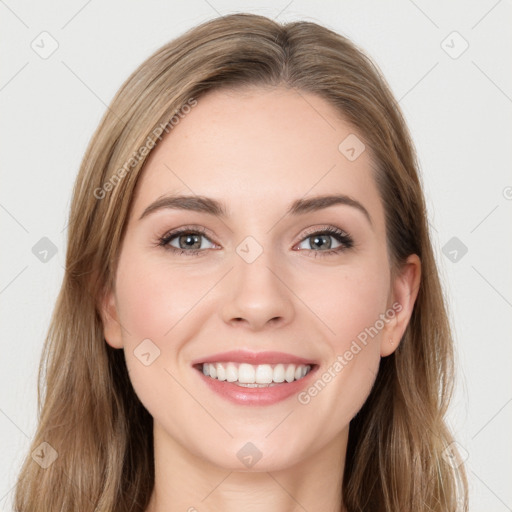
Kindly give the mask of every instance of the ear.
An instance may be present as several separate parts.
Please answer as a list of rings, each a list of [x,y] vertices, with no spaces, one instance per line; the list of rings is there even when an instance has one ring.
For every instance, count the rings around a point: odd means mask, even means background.
[[[121,327],[118,319],[118,315],[115,294],[113,290],[111,290],[104,294],[101,300],[100,312],[103,325],[103,331],[106,342],[113,348],[119,349],[123,347]]]
[[[389,311],[394,311],[394,314],[383,330],[381,341],[381,357],[385,357],[393,353],[397,348],[410,320],[418,293],[421,279],[421,259],[415,254],[411,254],[400,269],[398,273],[393,279],[390,296]]]

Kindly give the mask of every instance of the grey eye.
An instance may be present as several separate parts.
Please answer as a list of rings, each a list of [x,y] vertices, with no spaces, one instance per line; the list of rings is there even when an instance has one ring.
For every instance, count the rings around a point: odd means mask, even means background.
[[[341,246],[341,243],[335,240],[338,245],[332,245],[332,240],[334,240],[334,236],[326,234],[313,234],[304,239],[304,241],[300,244],[309,243],[310,247],[301,247],[299,244],[299,248],[307,249],[311,250],[318,249],[332,249]]]
[[[168,245],[169,245],[178,249],[205,249],[210,247],[205,247],[201,241],[208,240],[205,236],[199,233],[189,232],[185,233],[181,233],[174,236],[169,240]],[[177,240],[178,246],[174,245]],[[209,243],[213,245],[212,243],[208,241]]]

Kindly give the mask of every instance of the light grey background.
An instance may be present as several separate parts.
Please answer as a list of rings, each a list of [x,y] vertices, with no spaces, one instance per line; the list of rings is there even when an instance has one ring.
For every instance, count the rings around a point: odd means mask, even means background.
[[[284,0],[279,2],[218,0],[162,1],[116,1],[20,2],[0,0],[1,67],[0,72],[1,185],[0,194],[1,247],[0,252],[1,351],[0,364],[0,511],[9,511],[16,474],[36,427],[36,376],[42,345],[63,274],[67,216],[71,190],[84,150],[108,103],[127,76],[155,50],[190,27],[218,15],[238,11],[258,13],[284,21],[306,19],[320,23],[351,38],[372,56],[384,73],[402,107],[418,151],[425,188],[434,243],[448,299],[456,339],[458,377],[456,393],[448,419],[467,458],[471,490],[471,511],[499,512],[512,510],[512,438],[512,383],[510,379],[512,315],[511,231],[512,189],[511,159],[512,122],[511,1],[450,2],[410,0],[377,2]],[[58,252],[43,263],[31,250],[42,237],[50,238]],[[47,57],[52,44],[59,44],[55,52]]]

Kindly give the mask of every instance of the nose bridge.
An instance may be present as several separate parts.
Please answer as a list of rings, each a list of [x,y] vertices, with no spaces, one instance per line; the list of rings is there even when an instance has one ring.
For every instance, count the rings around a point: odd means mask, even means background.
[[[222,314],[225,322],[244,322],[254,329],[262,328],[268,323],[288,323],[292,318],[294,311],[291,293],[285,285],[285,279],[280,274],[279,265],[275,265],[279,256],[275,251],[265,247],[252,237],[247,237],[237,246],[236,251],[233,255],[233,270],[230,274],[229,289],[225,296],[226,300],[223,306]]]

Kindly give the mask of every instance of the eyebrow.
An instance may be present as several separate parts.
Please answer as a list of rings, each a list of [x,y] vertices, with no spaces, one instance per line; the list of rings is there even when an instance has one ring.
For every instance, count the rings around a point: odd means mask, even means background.
[[[222,218],[227,218],[227,211],[223,203],[217,200],[208,197],[197,195],[192,196],[188,195],[168,195],[160,198],[149,205],[140,216],[139,220],[156,211],[163,209],[170,209],[187,210],[205,213]],[[348,196],[341,194],[336,195],[322,195],[304,199],[304,198],[295,200],[288,208],[286,215],[298,216],[307,213],[324,209],[339,204],[353,207],[363,213],[367,220],[372,225],[372,220],[370,215],[366,208],[358,201]]]

